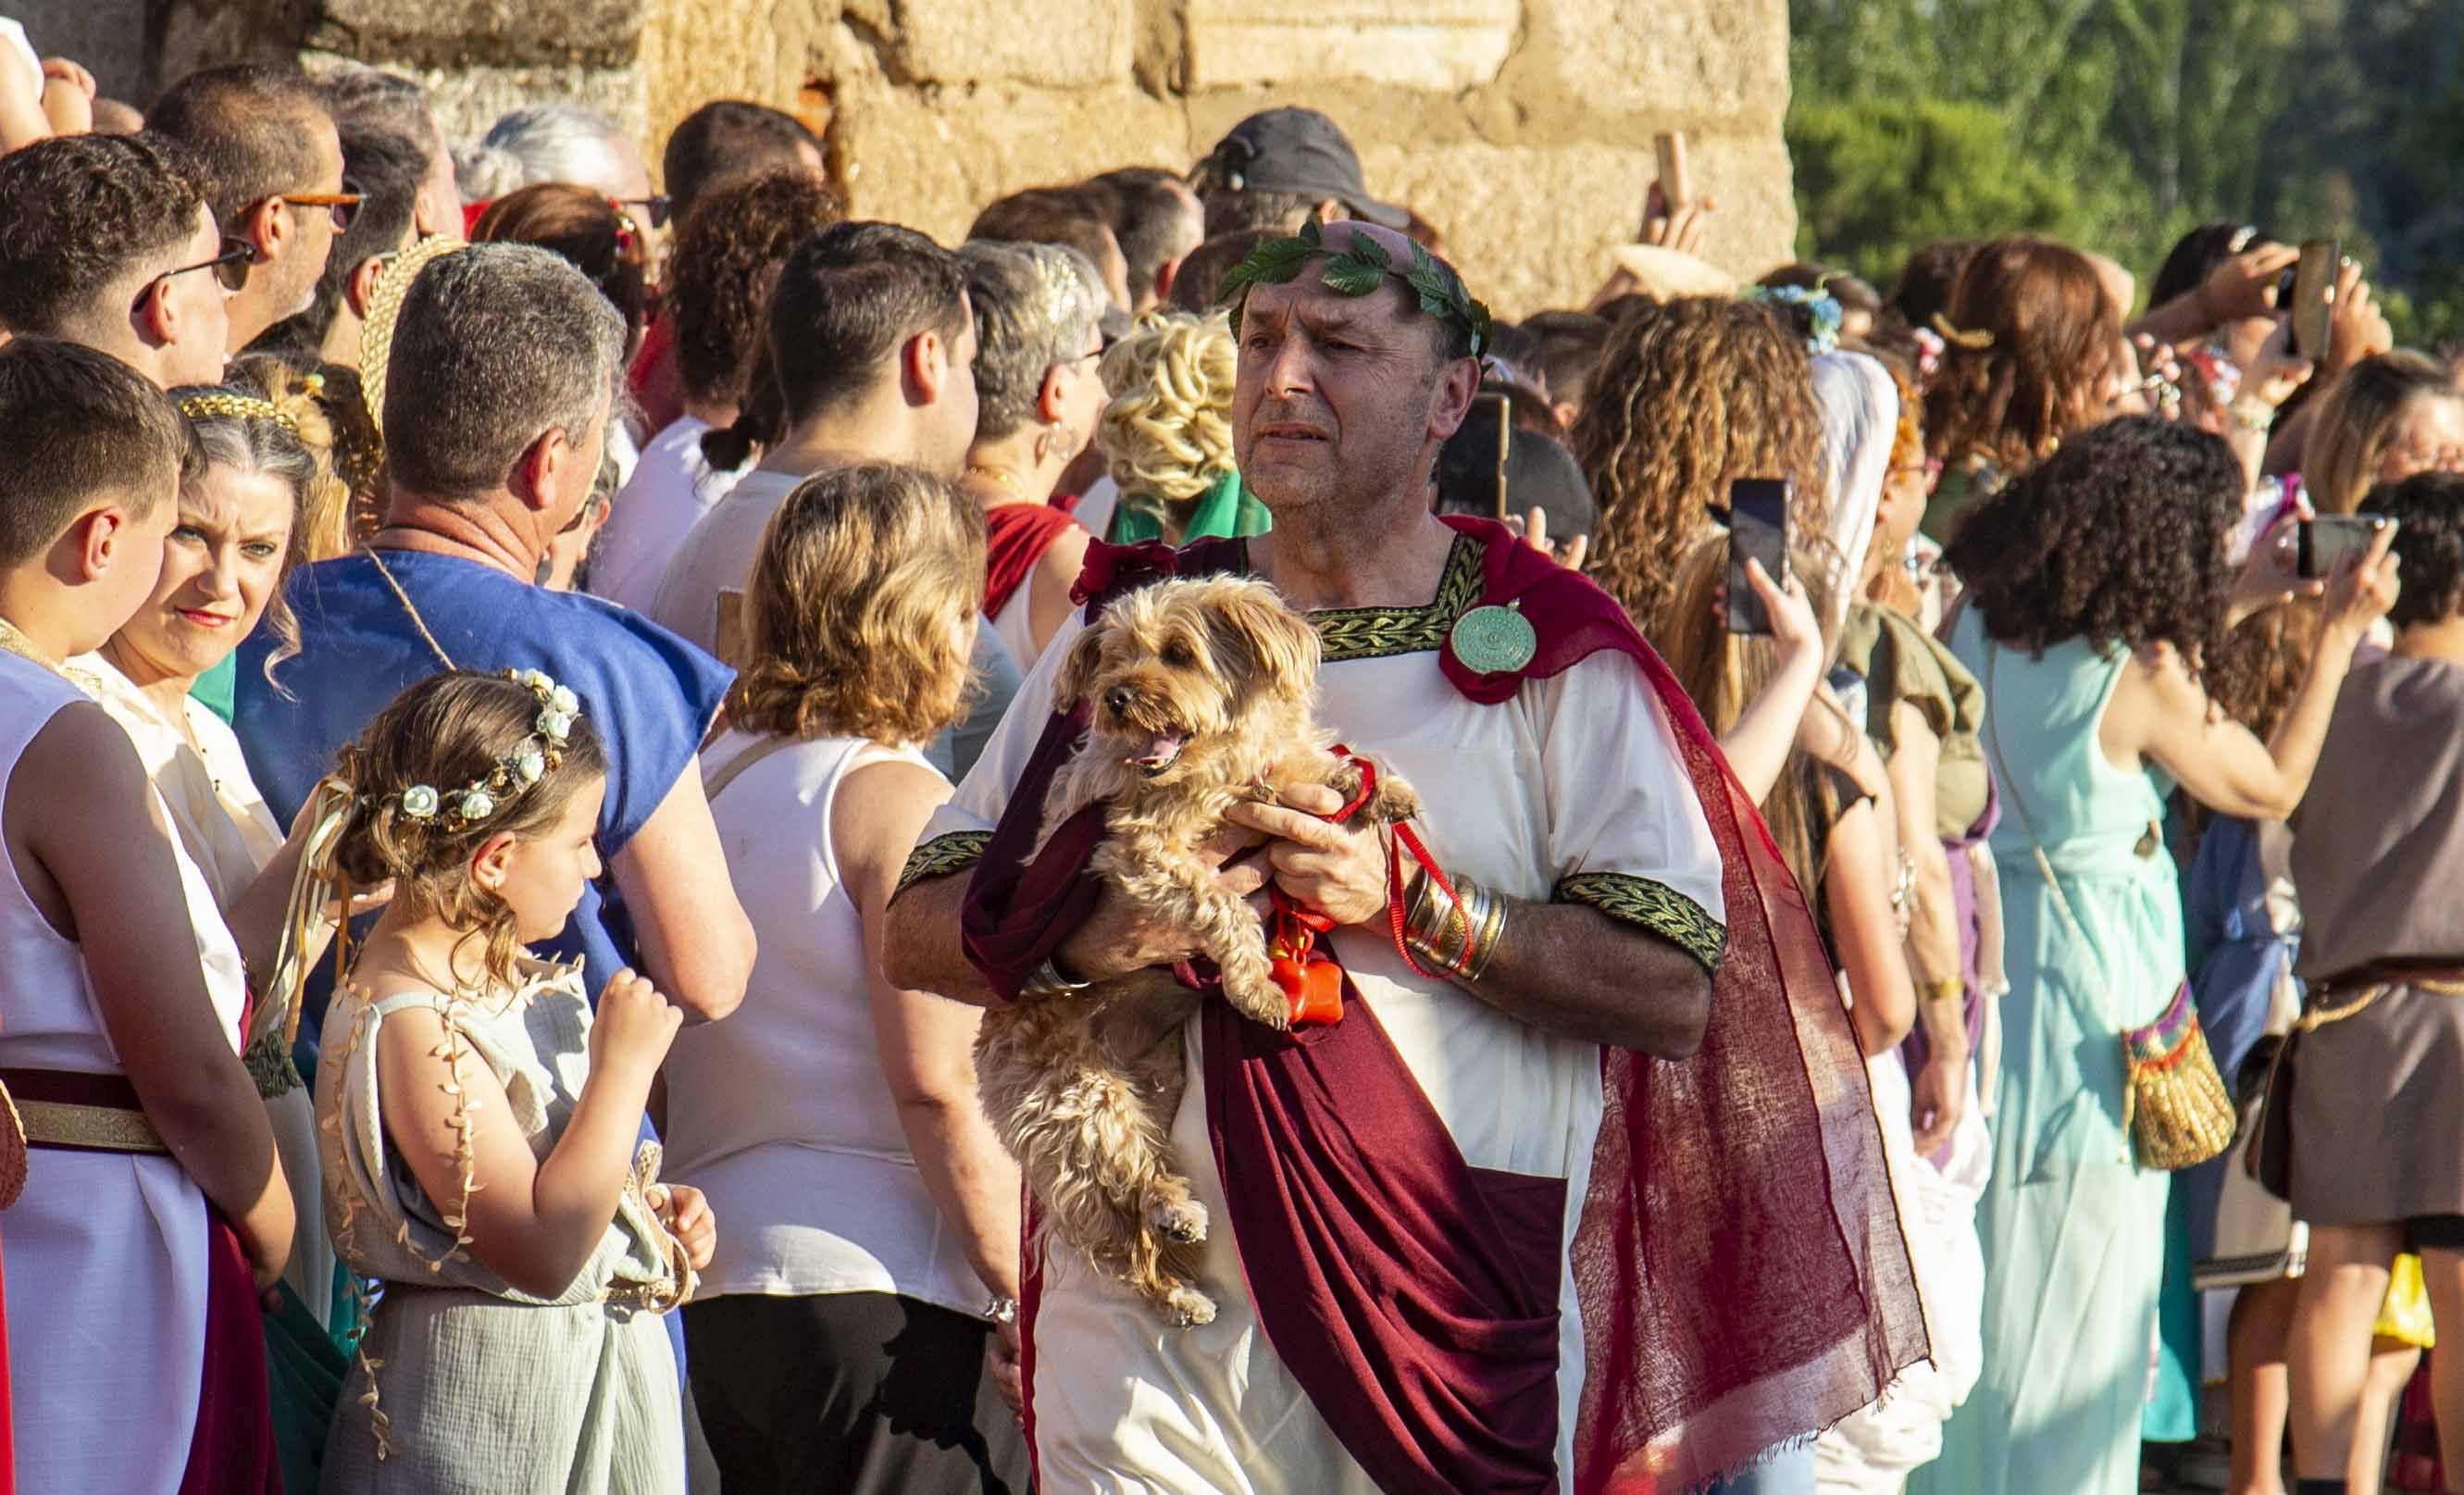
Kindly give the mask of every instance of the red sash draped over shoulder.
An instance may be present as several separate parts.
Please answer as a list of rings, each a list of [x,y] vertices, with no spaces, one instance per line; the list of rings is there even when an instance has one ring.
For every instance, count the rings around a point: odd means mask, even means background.
[[[1515,1192],[1538,1181],[1470,1168],[1366,1004],[1347,1001],[1342,1022],[1287,1036],[1241,1022],[1221,1002],[1206,1007],[1204,1083],[1209,1123],[1246,1282],[1269,1341],[1350,1453],[1389,1492],[1553,1489],[1559,1418],[1575,1417],[1575,1489],[1627,1495],[1683,1490],[1865,1406],[1927,1346],[1862,1064],[1805,901],[1689,699],[1613,600],[1485,519],[1445,520],[1486,543],[1483,605],[1515,605],[1535,627],[1539,650],[1524,671],[1476,675],[1448,650],[1440,666],[1466,698],[1491,705],[1605,649],[1627,654],[1663,705],[1722,857],[1728,940],[1703,1047],[1683,1062],[1603,1049],[1606,1107],[1570,1261],[1585,1327],[1586,1373],[1580,1408],[1556,1407],[1555,1230],[1526,1240],[1561,1210]],[[1102,834],[1100,810],[1084,811],[1027,866],[1047,784],[1083,737],[1083,715],[1054,715],[972,878],[961,920],[968,956],[1006,999],[1089,913],[1095,886],[1080,874]],[[1144,581],[1240,568],[1241,541],[1210,541],[1177,554],[1158,545],[1092,548],[1078,593],[1094,609]]]
[[[1047,504],[1018,502],[1002,504],[987,511],[987,574],[983,614],[987,619],[996,618],[1032,573],[1055,539],[1078,523],[1067,510]],[[1034,660],[1020,660],[1022,669],[1032,667]]]

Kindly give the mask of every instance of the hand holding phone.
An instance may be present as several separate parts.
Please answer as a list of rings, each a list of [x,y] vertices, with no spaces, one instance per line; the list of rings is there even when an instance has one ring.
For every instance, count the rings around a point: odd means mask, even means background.
[[[2297,576],[2305,581],[2330,580],[2346,557],[2366,554],[2382,531],[2391,527],[2391,521],[2376,514],[2358,514],[2346,516],[2323,516],[2302,520],[2297,528]]]
[[[2305,358],[2317,360],[2325,356],[2330,344],[2341,255],[2339,241],[2332,239],[2312,239],[2303,241],[2294,275],[2289,310],[2293,351]]]
[[[1729,498],[1728,558],[1726,595],[1726,623],[1728,632],[1744,635],[1770,635],[1772,630],[1769,609],[1751,582],[1747,563],[1754,561],[1772,583],[1785,586],[1788,576],[1788,515],[1791,490],[1787,479],[1743,477],[1732,482]]]

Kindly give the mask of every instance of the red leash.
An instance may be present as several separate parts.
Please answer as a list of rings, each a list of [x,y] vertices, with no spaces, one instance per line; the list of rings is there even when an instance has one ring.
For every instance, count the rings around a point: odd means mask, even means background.
[[[1273,914],[1269,934],[1269,953],[1274,978],[1287,994],[1293,1028],[1331,1023],[1341,1018],[1341,969],[1321,947],[1321,937],[1335,928],[1331,918],[1290,898],[1278,887],[1269,886]],[[1441,975],[1424,968],[1413,956],[1406,938],[1405,885],[1398,856],[1390,846],[1388,857],[1389,920],[1394,946],[1409,969],[1424,978]],[[1462,898],[1408,823],[1397,823],[1394,839],[1416,859],[1451,903],[1461,910]],[[1344,806],[1325,818],[1330,824],[1344,824],[1375,797],[1377,776],[1374,762],[1338,744],[1332,751],[1339,757],[1357,763],[1362,772],[1361,788]],[[1446,974],[1460,975],[1462,968],[1454,965]]]

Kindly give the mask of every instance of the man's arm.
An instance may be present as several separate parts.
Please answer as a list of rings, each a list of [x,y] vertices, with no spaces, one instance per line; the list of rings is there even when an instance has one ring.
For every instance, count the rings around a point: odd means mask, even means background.
[[[714,1021],[731,1014],[742,1000],[756,956],[756,934],[736,895],[696,762],[690,759],[658,807],[611,862],[638,939],[641,968],[660,992],[698,1020]]]
[[[1649,887],[1639,879],[1623,879],[1577,902],[1539,902],[1502,897],[1506,917],[1493,953],[1477,978],[1449,976],[1461,988],[1515,1019],[1553,1034],[1674,1059],[1688,1056],[1700,1045],[1708,1020],[1718,929],[1698,908],[1691,916],[1652,921],[1621,916],[1633,890]],[[1339,825],[1319,817],[1339,811],[1343,798],[1330,787],[1306,785],[1287,791],[1284,804],[1236,804],[1229,818],[1275,839],[1268,854],[1278,884],[1287,893],[1346,926],[1382,926],[1388,912],[1387,848],[1382,830],[1360,820]],[[1671,909],[1692,905],[1670,892]],[[1675,934],[1682,927],[1693,931],[1683,944]]]

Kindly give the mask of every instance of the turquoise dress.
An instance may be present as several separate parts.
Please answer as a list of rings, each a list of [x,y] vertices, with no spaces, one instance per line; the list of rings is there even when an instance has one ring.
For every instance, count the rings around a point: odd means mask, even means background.
[[[1973,610],[1960,617],[1950,644],[1988,694],[1987,738],[2006,813],[1989,841],[2001,875],[2011,991],[2002,1003],[2005,1046],[1993,1098],[1994,1172],[1976,1213],[1987,1270],[1981,1381],[1946,1428],[1942,1458],[1911,1479],[1911,1495],[2135,1495],[2162,1264],[2169,1175],[2137,1167],[2123,1124],[2124,1072],[2119,1029],[2151,1022],[2169,1003],[2184,976],[2184,931],[2175,869],[2158,832],[2170,784],[2154,768],[2124,773],[2105,758],[2097,734],[2128,656],[2070,640],[2038,658],[1988,644]],[[2058,913],[2030,848],[2030,822],[2086,936],[2082,943]]]

